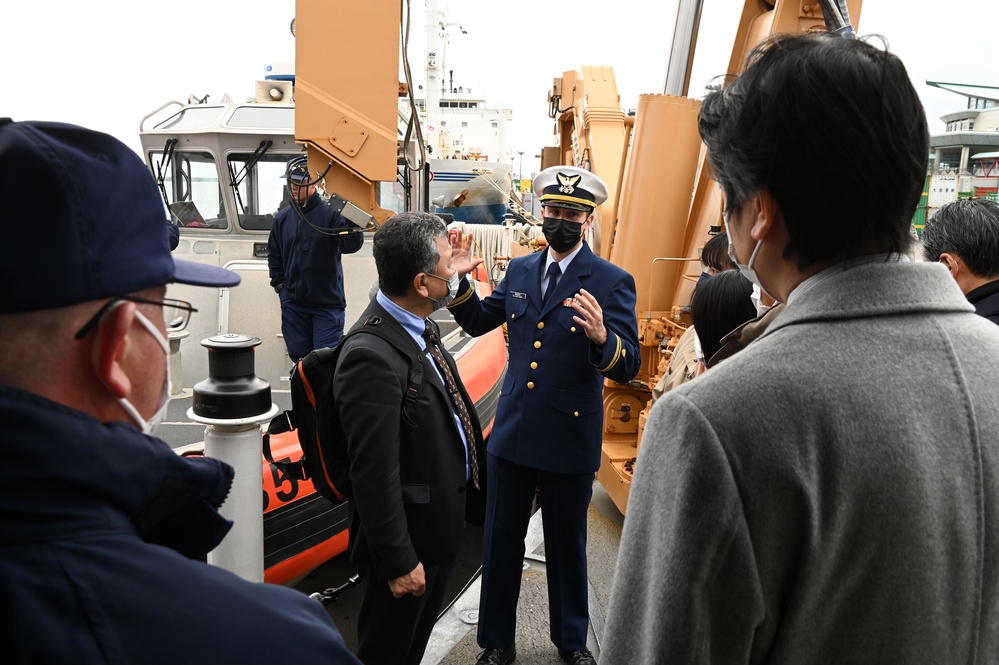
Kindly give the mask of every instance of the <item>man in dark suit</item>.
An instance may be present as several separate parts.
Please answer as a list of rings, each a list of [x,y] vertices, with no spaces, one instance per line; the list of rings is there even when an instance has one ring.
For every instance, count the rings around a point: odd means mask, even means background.
[[[926,260],[944,264],[970,303],[975,305],[976,313],[999,325],[999,203],[985,199],[961,199],[942,206],[933,217],[926,221],[922,236],[923,250]]]
[[[445,224],[437,217],[426,213],[403,213],[390,218],[374,235],[373,252],[379,277],[379,291],[352,330],[379,326],[381,335],[391,336],[398,346],[412,348],[408,356],[377,334],[353,334],[345,340],[337,368],[334,390],[348,444],[353,492],[352,557],[366,582],[358,620],[359,656],[365,664],[417,665],[424,654],[458,550],[467,509],[482,505],[477,487],[485,487],[485,465],[480,424],[450,355],[439,346],[437,325],[426,317],[449,303],[457,291],[458,274],[452,266]],[[413,356],[422,359],[423,379],[414,408],[403,411]],[[469,521],[481,523],[481,516],[468,514]]]
[[[465,331],[478,336],[506,322],[508,331],[509,362],[486,458],[490,483],[487,493],[482,589],[480,603],[478,642],[484,650],[477,662],[486,665],[502,665],[515,660],[514,633],[526,533],[536,489],[541,492],[550,608],[551,638],[563,660],[579,665],[595,662],[586,645],[588,621],[586,551],[587,512],[601,452],[604,378],[626,383],[636,376],[640,363],[635,309],[636,297],[634,279],[625,271],[594,255],[583,237],[594,221],[593,210],[608,197],[605,184],[594,173],[563,165],[545,169],[533,184],[542,206],[548,250],[512,260],[503,281],[482,301],[464,278],[449,309]],[[462,278],[482,260],[468,260],[467,240],[459,234],[452,238],[455,267]]]

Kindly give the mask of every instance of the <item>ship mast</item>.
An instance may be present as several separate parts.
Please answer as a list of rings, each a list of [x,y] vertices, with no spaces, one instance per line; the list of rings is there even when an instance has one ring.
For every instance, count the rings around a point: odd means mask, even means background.
[[[444,157],[440,153],[440,102],[443,85],[443,37],[446,27],[443,13],[438,10],[437,0],[426,0],[426,18],[425,23],[426,45],[426,81],[424,94],[427,120],[426,144],[432,152],[430,156],[436,158]]]

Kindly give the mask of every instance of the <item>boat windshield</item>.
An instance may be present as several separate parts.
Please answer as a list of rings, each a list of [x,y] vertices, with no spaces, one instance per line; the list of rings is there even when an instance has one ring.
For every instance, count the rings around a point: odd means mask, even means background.
[[[379,182],[376,195],[379,207],[394,213],[400,213],[407,210],[406,203],[406,197],[404,189],[399,180],[391,182]]]
[[[150,158],[156,179],[175,222],[184,227],[212,229],[227,229],[228,225],[214,156],[208,152],[173,150],[171,145],[166,151],[151,151]]]
[[[235,196],[239,225],[245,230],[262,230],[269,231],[276,212],[288,204],[287,181],[281,177],[285,172],[287,162],[296,155],[285,153],[265,153],[261,154],[257,153],[230,154],[228,158],[229,183],[232,187]]]
[[[288,203],[286,180],[282,178],[288,161],[298,153],[268,153],[269,142],[256,151],[234,152],[227,156],[221,180],[215,155],[211,152],[175,150],[169,143],[165,150],[150,152],[150,159],[156,179],[175,223],[186,228],[213,230],[230,230],[234,218],[240,230],[269,232],[275,213]]]

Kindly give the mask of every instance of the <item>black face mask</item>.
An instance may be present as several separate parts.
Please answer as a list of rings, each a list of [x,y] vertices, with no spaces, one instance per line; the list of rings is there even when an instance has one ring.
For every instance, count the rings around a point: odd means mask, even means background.
[[[578,243],[582,236],[582,224],[561,219],[547,217],[543,217],[543,233],[551,248],[557,252],[562,253],[570,250]]]

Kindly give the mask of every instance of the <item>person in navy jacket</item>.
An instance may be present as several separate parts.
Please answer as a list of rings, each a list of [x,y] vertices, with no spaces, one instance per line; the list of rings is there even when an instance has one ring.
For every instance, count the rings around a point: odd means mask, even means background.
[[[484,650],[477,662],[487,665],[509,664],[515,658],[514,632],[526,533],[536,490],[540,490],[543,509],[552,640],[563,660],[581,665],[595,662],[586,647],[587,621],[586,516],[601,452],[604,378],[625,384],[636,376],[640,363],[636,316],[636,290],[632,275],[595,255],[583,238],[594,221],[594,209],[607,198],[606,186],[596,175],[576,167],[558,166],[544,170],[533,182],[543,210],[543,227],[549,250],[511,260],[505,277],[487,298],[480,300],[465,277],[481,260],[468,258],[468,238],[459,233],[452,237],[454,264],[462,277],[458,295],[448,308],[464,330],[475,337],[505,323],[508,331],[509,363],[487,452],[488,476],[482,588],[477,642]]]
[[[315,348],[334,347],[344,332],[346,299],[341,254],[358,252],[363,244],[363,231],[331,208],[317,192],[315,181],[311,179],[305,157],[298,157],[289,161],[285,174],[293,201],[276,213],[268,240],[268,265],[271,285],[279,295],[282,315],[282,332],[290,358],[295,363]]]
[[[17,259],[0,262],[0,277],[11,287],[0,290],[0,516],[0,657],[4,663],[142,663],[147,665],[189,663],[336,663],[358,665],[320,603],[290,588],[249,581],[202,561],[233,525],[218,512],[233,483],[234,468],[216,459],[181,456],[150,433],[166,410],[170,394],[165,317],[187,321],[191,304],[164,298],[167,283],[219,288],[237,286],[239,275],[219,267],[173,259],[169,250],[163,205],[150,172],[131,149],[113,137],[72,125],[0,119],[0,245],[16,249]]]
[[[999,203],[986,199],[961,199],[944,205],[926,223],[921,236],[925,260],[944,264],[969,302],[975,306],[976,313],[999,325]]]

